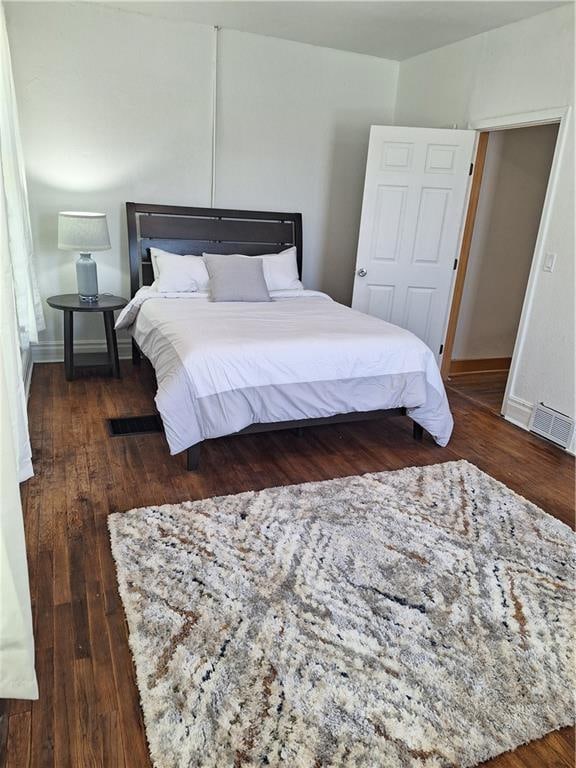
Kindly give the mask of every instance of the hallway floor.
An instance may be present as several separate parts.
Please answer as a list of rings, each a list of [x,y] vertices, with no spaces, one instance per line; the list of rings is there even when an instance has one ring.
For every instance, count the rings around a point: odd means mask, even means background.
[[[493,412],[500,415],[509,371],[493,371],[491,372],[468,373],[451,376],[446,383],[447,388],[467,397],[476,403],[487,407]]]

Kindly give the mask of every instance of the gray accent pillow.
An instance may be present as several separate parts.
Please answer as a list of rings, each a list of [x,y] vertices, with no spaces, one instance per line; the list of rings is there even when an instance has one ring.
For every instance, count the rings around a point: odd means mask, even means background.
[[[209,287],[212,301],[219,302],[237,301],[242,302],[267,302],[271,300],[264,276],[262,260],[257,258],[247,258],[236,255],[223,255],[207,254],[203,257],[210,278]]]

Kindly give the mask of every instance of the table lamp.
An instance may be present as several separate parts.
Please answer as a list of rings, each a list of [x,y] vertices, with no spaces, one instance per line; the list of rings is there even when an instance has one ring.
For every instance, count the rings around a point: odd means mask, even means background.
[[[101,213],[81,212],[60,212],[58,216],[58,248],[64,250],[79,251],[80,255],[76,265],[78,292],[81,300],[88,302],[94,302],[98,301],[97,265],[91,256],[91,252],[110,249],[110,238],[105,214]]]

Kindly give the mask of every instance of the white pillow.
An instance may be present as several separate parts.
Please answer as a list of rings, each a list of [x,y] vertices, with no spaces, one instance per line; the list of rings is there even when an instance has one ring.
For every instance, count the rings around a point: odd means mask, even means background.
[[[299,278],[297,262],[297,250],[294,246],[276,254],[261,255],[265,279],[267,284],[268,290],[283,290],[302,289],[303,285]]]
[[[209,277],[206,267],[202,258],[192,255],[181,255],[167,252],[157,248],[150,248],[151,259],[154,273],[157,283],[157,291],[162,292],[186,292],[207,291],[208,287]]]
[[[257,258],[262,260],[264,275],[268,291],[302,289],[303,285],[299,278],[297,263],[297,254],[296,247],[294,246],[276,254],[267,254],[256,256],[246,256],[242,254],[232,254],[235,255],[241,255],[247,258]],[[212,255],[203,253],[203,256]]]
[[[148,249],[150,253],[150,256],[152,265],[154,280],[156,281],[159,275],[159,273],[156,258],[157,254],[168,253],[161,249],[155,248],[153,247]]]

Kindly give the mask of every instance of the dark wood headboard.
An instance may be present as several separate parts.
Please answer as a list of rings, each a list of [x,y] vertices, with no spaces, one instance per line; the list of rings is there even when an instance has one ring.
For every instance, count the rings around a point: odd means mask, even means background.
[[[149,285],[154,282],[149,247],[155,247],[175,253],[200,255],[204,252],[224,254],[241,253],[247,255],[274,253],[296,245],[298,269],[301,278],[302,272],[302,219],[300,213],[283,213],[144,204],[126,202],[128,229],[131,298],[142,285]]]

